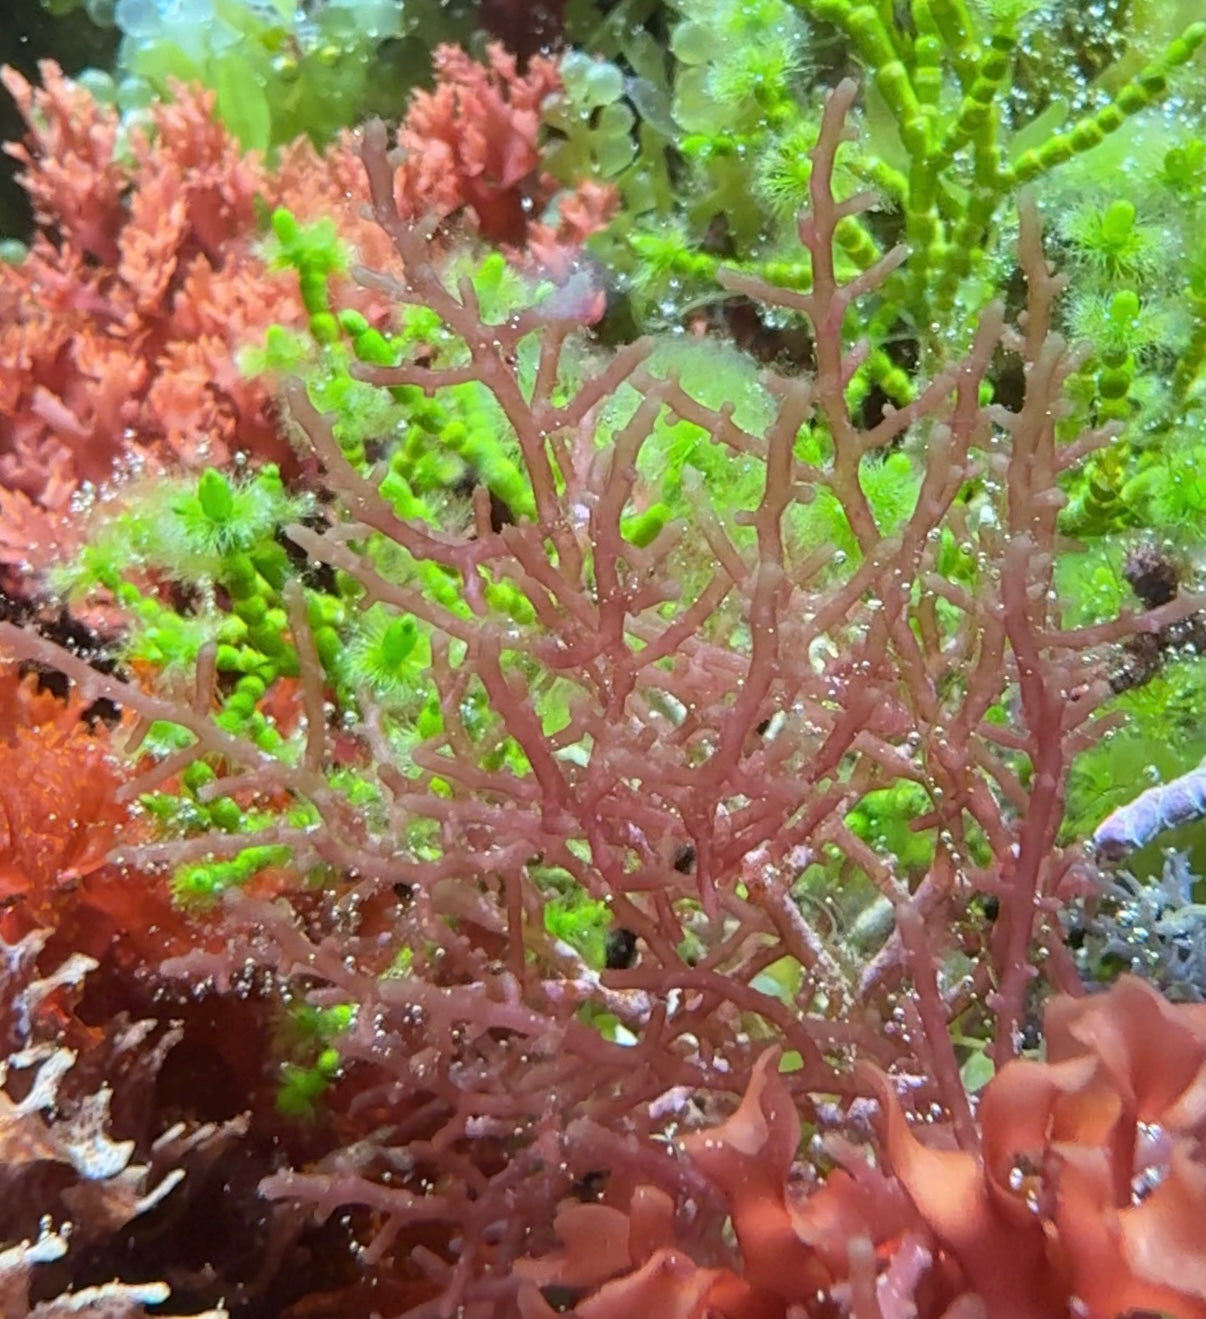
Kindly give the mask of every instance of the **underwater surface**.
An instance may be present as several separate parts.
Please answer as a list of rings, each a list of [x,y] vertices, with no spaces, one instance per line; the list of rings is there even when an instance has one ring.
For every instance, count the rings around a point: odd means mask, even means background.
[[[10,0],[0,53],[0,802],[0,1302],[6,1319],[152,1315],[250,1319],[1147,1319],[1206,1319],[1206,594],[1206,15],[1186,0]]]

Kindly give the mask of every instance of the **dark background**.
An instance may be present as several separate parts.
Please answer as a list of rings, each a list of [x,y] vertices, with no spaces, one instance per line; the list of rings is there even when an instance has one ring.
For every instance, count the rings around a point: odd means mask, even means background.
[[[59,19],[50,15],[38,0],[0,0],[0,64],[10,64],[32,79],[37,79],[37,61],[50,57],[58,61],[69,74],[91,66],[112,69],[119,37],[117,29],[100,29],[90,21],[82,8]],[[6,153],[0,162],[0,237],[28,238],[32,219],[26,198],[14,179],[16,164]],[[6,91],[0,88],[0,141],[9,142],[23,137],[22,121]]]

